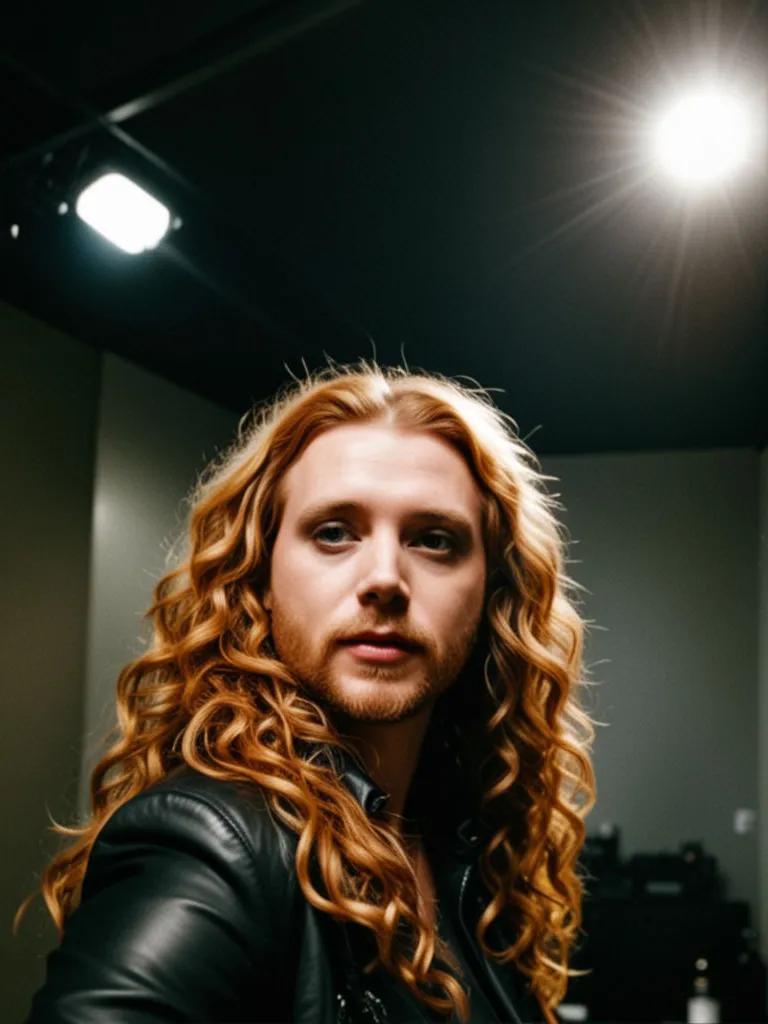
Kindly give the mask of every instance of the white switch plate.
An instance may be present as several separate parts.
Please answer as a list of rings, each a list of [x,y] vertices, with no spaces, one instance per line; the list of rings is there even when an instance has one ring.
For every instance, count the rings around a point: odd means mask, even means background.
[[[747,834],[754,831],[755,827],[757,814],[755,809],[749,808],[737,808],[734,813],[733,826],[735,834]]]

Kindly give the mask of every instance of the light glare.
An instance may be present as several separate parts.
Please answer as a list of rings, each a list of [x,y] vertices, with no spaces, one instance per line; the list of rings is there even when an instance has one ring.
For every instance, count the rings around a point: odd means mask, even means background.
[[[722,180],[743,166],[749,157],[750,143],[750,126],[745,105],[734,98],[715,91],[707,91],[685,97],[676,102],[659,121],[656,136],[656,157],[662,168],[673,177],[684,182],[703,185]]]
[[[76,203],[76,211],[79,217],[110,241],[128,253],[137,254],[145,250],[155,248],[167,232],[170,222],[170,211],[151,195],[120,173],[108,173],[87,186],[80,194]]]

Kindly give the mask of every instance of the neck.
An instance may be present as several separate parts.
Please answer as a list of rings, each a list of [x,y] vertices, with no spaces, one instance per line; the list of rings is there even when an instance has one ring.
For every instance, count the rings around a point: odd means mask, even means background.
[[[404,810],[424,738],[432,712],[431,704],[406,721],[394,723],[373,723],[346,719],[341,728],[342,733],[364,765],[372,779],[389,797],[384,817],[401,836],[405,830]]]

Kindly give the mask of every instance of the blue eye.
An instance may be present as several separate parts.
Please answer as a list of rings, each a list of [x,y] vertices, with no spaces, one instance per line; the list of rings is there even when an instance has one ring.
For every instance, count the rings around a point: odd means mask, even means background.
[[[313,534],[313,539],[319,538],[321,534],[326,534],[330,531],[338,530],[344,531],[345,528],[339,525],[335,525],[331,526],[322,527]]]

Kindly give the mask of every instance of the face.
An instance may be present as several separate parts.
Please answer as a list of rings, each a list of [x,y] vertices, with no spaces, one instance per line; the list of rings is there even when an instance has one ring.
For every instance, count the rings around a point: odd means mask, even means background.
[[[330,429],[313,440],[283,478],[285,505],[272,553],[270,580],[264,603],[271,613],[273,643],[282,661],[321,704],[352,720],[383,723],[407,720],[432,703],[455,681],[474,647],[483,612],[486,571],[482,531],[482,497],[464,460],[448,443],[422,432],[403,431],[379,424],[348,424]],[[420,645],[418,650],[390,662],[366,660],[341,640],[365,630],[394,630]]]

